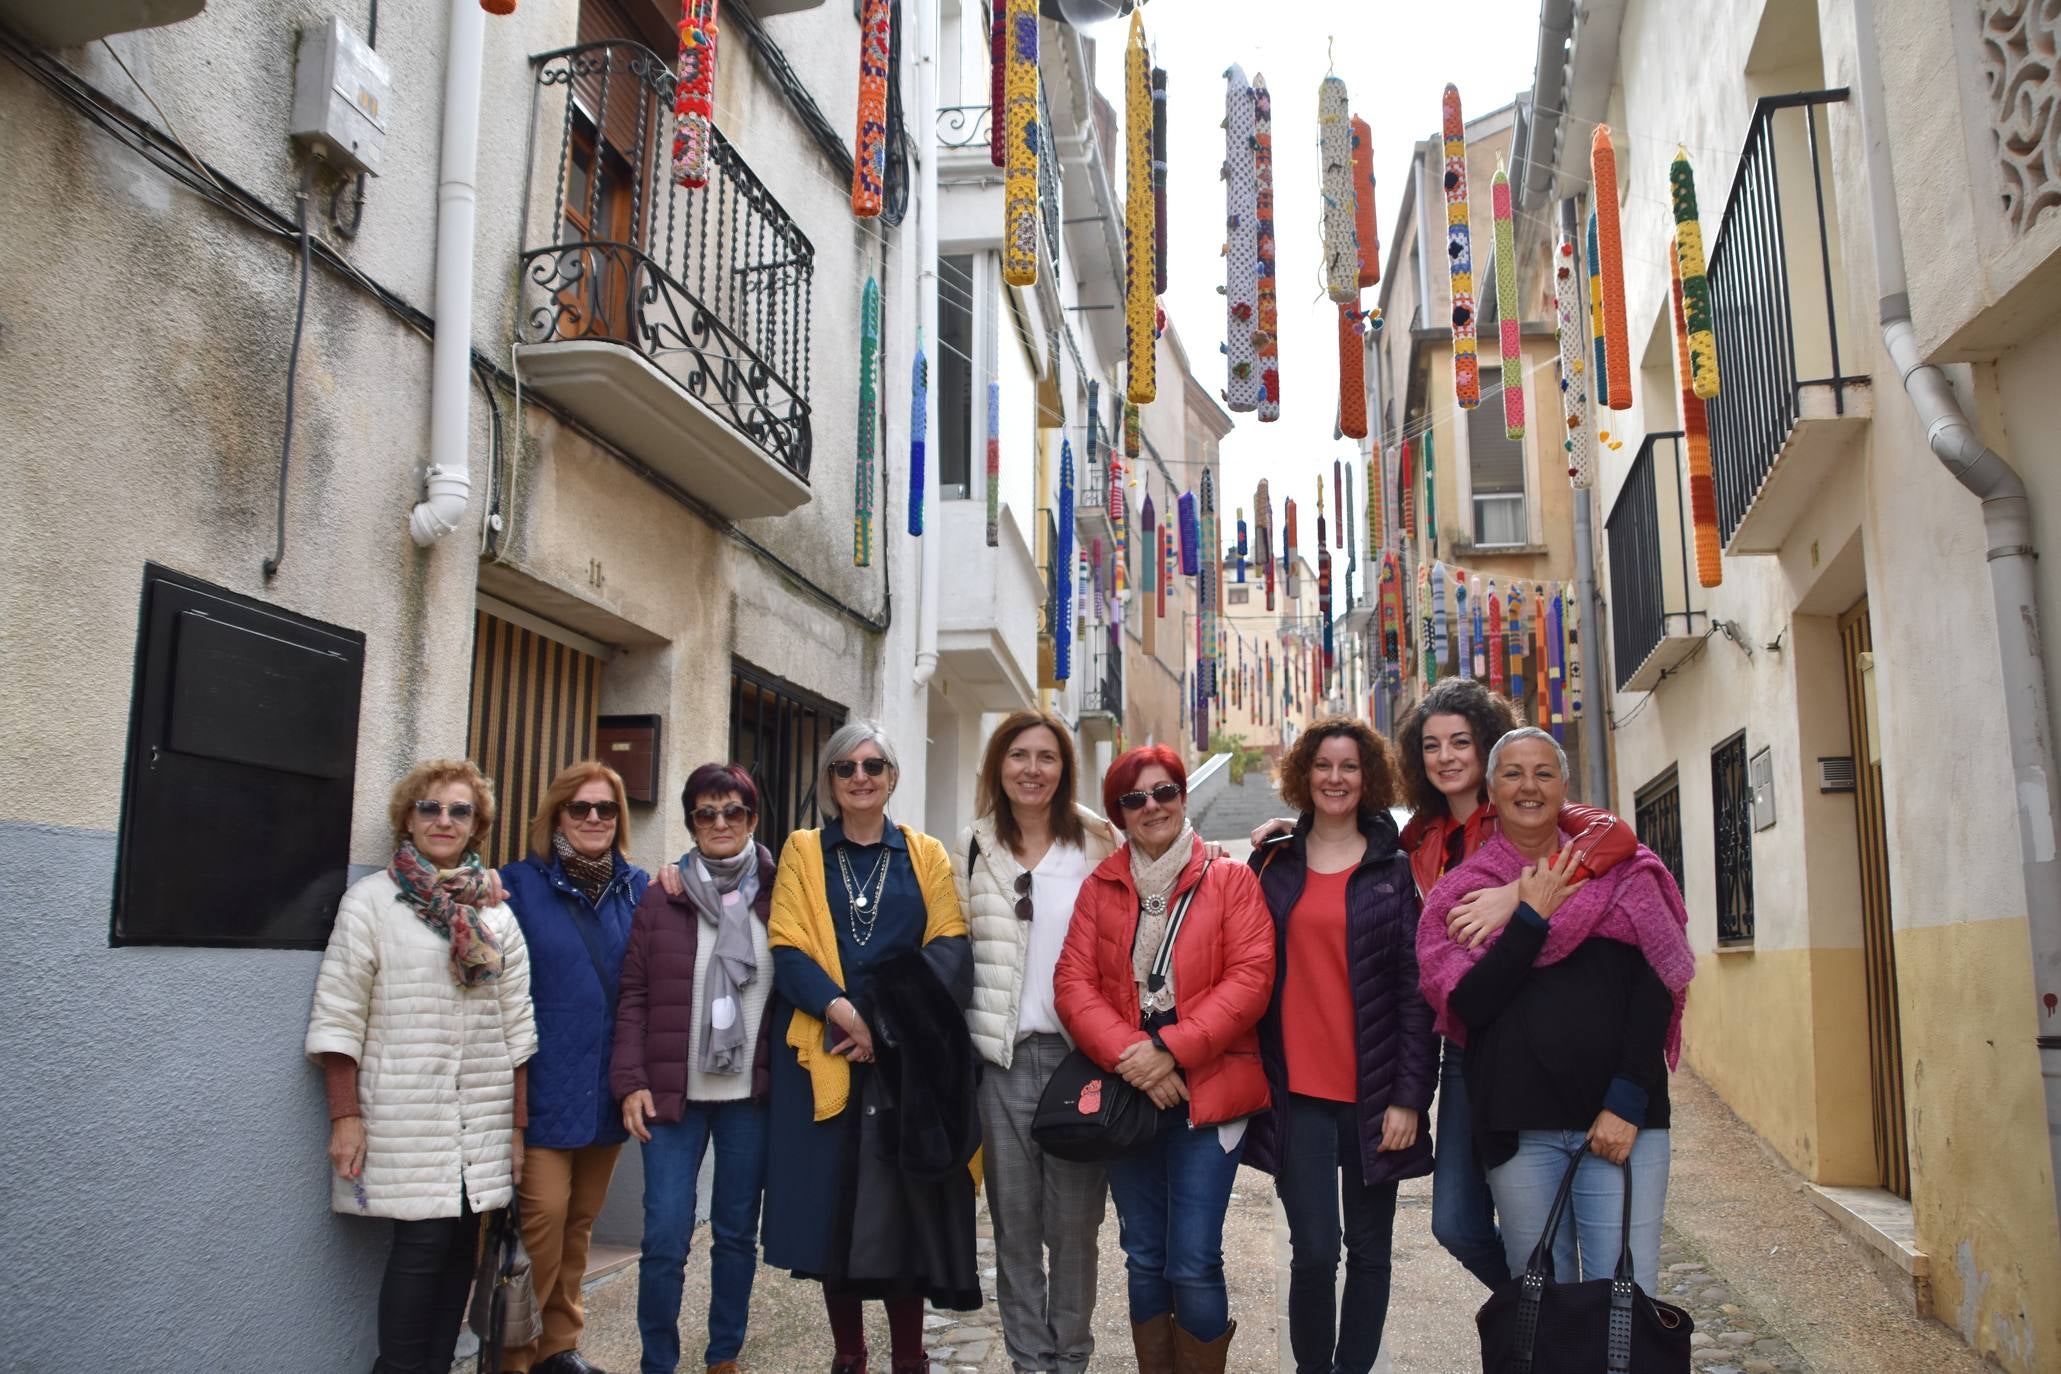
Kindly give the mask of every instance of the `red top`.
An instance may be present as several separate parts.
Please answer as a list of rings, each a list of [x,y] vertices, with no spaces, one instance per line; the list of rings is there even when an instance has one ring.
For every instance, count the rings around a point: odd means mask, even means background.
[[[1354,1007],[1347,968],[1346,891],[1352,868],[1333,873],[1308,872],[1302,893],[1291,910],[1286,925],[1285,972],[1279,997],[1280,1023],[1286,1057],[1289,1089],[1292,1093],[1335,1102],[1357,1101]]]
[[[1399,843],[1409,853],[1420,896],[1426,896],[1447,870],[1448,840],[1457,828],[1464,836],[1461,858],[1470,857],[1497,832],[1496,815],[1485,797],[1462,827],[1446,813],[1419,812],[1402,831]],[[1639,843],[1633,828],[1607,810],[1568,803],[1561,808],[1561,831],[1574,837],[1570,843],[1582,853],[1577,873],[1584,878],[1600,875],[1634,854]]]

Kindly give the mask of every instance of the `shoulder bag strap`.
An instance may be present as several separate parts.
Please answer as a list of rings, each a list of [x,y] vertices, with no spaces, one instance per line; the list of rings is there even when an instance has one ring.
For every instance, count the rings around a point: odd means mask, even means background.
[[[590,931],[583,920],[579,902],[569,894],[561,892],[569,919],[589,954],[600,985],[606,996],[612,1015],[618,1000],[618,990],[614,980],[609,977],[594,932]],[[598,911],[595,918],[598,925]]]
[[[1171,963],[1174,943],[1194,897],[1206,880],[1212,860],[1206,860],[1198,881],[1179,897],[1175,904],[1160,946],[1150,967],[1147,985],[1149,991],[1157,993],[1164,987]]]

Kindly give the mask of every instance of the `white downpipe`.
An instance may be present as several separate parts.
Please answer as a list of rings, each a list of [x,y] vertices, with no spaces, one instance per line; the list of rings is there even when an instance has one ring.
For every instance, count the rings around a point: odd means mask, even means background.
[[[916,210],[918,229],[918,302],[920,327],[926,350],[934,360],[941,346],[938,335],[938,175],[935,139],[939,35],[942,31],[939,0],[919,0],[909,11],[917,18],[916,119],[921,138]],[[928,685],[938,668],[938,619],[941,591],[941,523],[936,385],[926,388],[925,432],[929,448],[924,479],[925,532],[918,541],[920,564],[917,651],[912,681],[919,689]]]
[[[2061,1220],[2061,1042],[2042,1000],[2061,994],[2061,868],[2053,794],[2055,766],[2049,731],[2049,694],[2041,648],[2035,576],[2037,553],[2024,483],[2005,459],[1981,441],[1940,368],[1923,362],[1911,320],[1893,166],[1889,152],[1872,0],[1854,0],[1861,117],[1879,287],[1882,337],[1909,399],[1927,430],[1928,446],[1959,482],[1981,499],[1987,558],[1998,630],[2002,681],[2033,970],[2033,1022],[2043,1082],[2057,1220]]]
[[[485,14],[477,0],[451,0],[444,92],[433,306],[435,325],[432,350],[429,460],[425,475],[425,499],[414,506],[409,523],[414,542],[426,548],[459,527],[469,503],[469,420],[475,182]]]

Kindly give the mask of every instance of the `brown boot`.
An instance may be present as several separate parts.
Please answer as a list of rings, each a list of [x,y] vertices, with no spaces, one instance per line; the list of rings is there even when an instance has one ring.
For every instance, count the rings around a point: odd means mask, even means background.
[[[1132,1330],[1135,1352],[1140,1374],[1176,1374],[1175,1345],[1175,1322],[1170,1312],[1143,1323],[1132,1323]]]
[[[707,1366],[706,1374],[740,1374],[739,1367],[736,1361],[728,1360]]]
[[[1174,1363],[1171,1367],[1175,1374],[1224,1374],[1230,1345],[1236,1330],[1236,1324],[1233,1320],[1222,1335],[1213,1342],[1204,1343],[1175,1325],[1173,1339]]]

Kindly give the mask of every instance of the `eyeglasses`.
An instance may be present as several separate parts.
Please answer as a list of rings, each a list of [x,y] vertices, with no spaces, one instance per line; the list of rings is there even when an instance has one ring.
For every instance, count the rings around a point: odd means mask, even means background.
[[[1120,795],[1117,799],[1119,805],[1126,811],[1136,811],[1145,807],[1148,798],[1166,806],[1183,795],[1183,787],[1178,783],[1167,781],[1156,785],[1148,791],[1136,790]]]
[[[478,809],[473,803],[463,802],[447,804],[427,799],[419,799],[412,804],[416,815],[425,820],[434,820],[447,813],[452,821],[463,824],[472,821]]]
[[[720,819],[727,824],[735,824],[753,813],[742,804],[733,803],[720,808],[709,806],[698,807],[690,813],[693,824],[704,828],[712,826]]]
[[[563,810],[574,819],[584,821],[591,815],[595,816],[604,821],[612,821],[616,819],[620,810],[619,804],[613,800],[592,801],[584,800],[572,800],[564,804]]]
[[[1033,876],[1030,870],[1025,870],[1016,877],[1014,885],[1017,896],[1014,907],[1015,915],[1019,921],[1028,922],[1033,919],[1034,909],[1031,898]]]
[[[875,778],[882,776],[889,765],[885,758],[875,756],[860,760],[843,759],[831,764],[831,771],[839,779],[851,779],[858,769],[862,768],[867,776]]]

